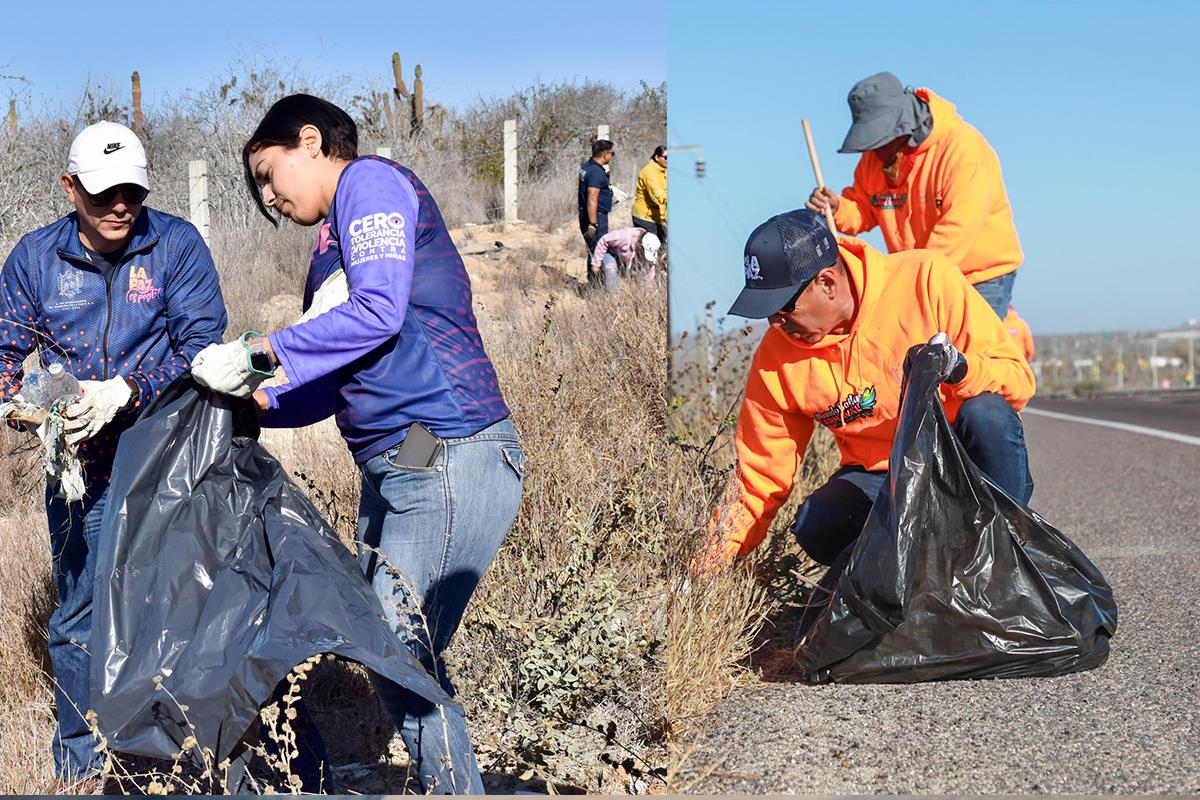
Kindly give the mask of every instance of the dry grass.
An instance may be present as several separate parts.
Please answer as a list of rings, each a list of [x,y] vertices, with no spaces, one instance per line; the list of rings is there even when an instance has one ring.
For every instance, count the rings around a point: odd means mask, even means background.
[[[670,489],[672,521],[670,574],[675,587],[688,586],[686,591],[674,591],[670,608],[667,681],[670,728],[669,776],[673,791],[687,792],[712,765],[695,760],[695,745],[703,735],[708,718],[735,687],[756,681],[764,673],[786,674],[790,665],[790,630],[800,606],[821,568],[805,556],[786,529],[804,497],[836,470],[839,456],[832,436],[818,429],[800,468],[791,497],[778,514],[765,542],[748,558],[725,568],[696,571],[691,565],[710,543],[708,529],[713,510],[730,491],[735,462],[733,435],[747,368],[760,334],[744,328],[715,340],[698,359],[692,334],[683,337],[674,350],[670,428],[675,449]]]
[[[617,295],[581,295],[582,245],[571,225],[549,235],[532,226],[475,226],[455,233],[473,276],[479,322],[528,454],[525,500],[511,535],[480,589],[448,657],[490,786],[511,787],[522,776],[611,792],[644,791],[664,784],[665,687],[667,488],[672,453],[665,432],[665,289],[628,283]],[[44,673],[45,619],[53,601],[39,475],[28,457],[16,455],[0,461],[0,589],[4,596],[0,633],[7,655],[0,663],[0,787],[13,792],[39,792],[51,778],[52,696]],[[334,661],[316,668],[305,696],[337,764],[367,764],[366,774],[346,779],[346,789],[393,792],[403,780],[404,755],[358,666]],[[357,471],[331,422],[296,431],[266,431],[263,439],[345,539],[353,537],[359,488]],[[298,313],[299,300],[290,294],[263,301],[286,281],[234,274],[234,270],[287,272],[298,248],[291,233],[269,233],[253,256],[223,260],[223,283],[241,288],[226,292],[231,318],[268,331],[278,322],[268,316]],[[6,431],[0,443],[6,453],[14,448],[18,434]]]

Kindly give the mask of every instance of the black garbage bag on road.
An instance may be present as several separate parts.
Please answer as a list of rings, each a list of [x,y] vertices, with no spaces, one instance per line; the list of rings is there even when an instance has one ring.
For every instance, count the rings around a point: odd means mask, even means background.
[[[280,464],[256,441],[257,424],[251,402],[213,394],[181,378],[120,439],[103,526],[103,544],[98,556],[92,639],[92,705],[111,750],[153,757],[171,757],[190,733],[220,761],[229,755],[286,673],[315,654],[332,653],[358,662],[434,703],[452,703],[386,624],[381,605],[351,554],[306,497],[287,477]]]
[[[968,457],[947,419],[939,394],[939,361],[931,350],[921,349],[913,359],[902,395],[900,417],[889,460],[890,473],[856,542],[838,559],[847,565],[838,577],[836,564],[829,575],[831,592],[815,594],[807,618],[817,617],[797,644],[796,656],[809,682],[902,683],[950,679],[1057,675],[1097,667],[1107,658],[1109,640],[1117,628],[1117,609],[1111,589],[1100,572],[1070,540],[1034,512],[1015,501],[980,472]]]

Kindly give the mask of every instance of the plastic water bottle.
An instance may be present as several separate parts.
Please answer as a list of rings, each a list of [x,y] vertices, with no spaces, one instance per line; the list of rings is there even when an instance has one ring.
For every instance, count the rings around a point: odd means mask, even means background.
[[[61,363],[53,363],[45,370],[33,370],[25,377],[20,394],[24,401],[50,411],[57,402],[64,399],[69,400],[76,398],[80,393],[80,387],[76,378],[64,369]]]

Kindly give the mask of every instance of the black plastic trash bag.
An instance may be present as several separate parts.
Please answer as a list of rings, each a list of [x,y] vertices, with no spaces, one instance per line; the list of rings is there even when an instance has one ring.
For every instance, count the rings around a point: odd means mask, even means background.
[[[913,359],[902,397],[897,431],[890,454],[890,473],[857,540],[838,560],[850,559],[838,578],[835,566],[829,575],[831,592],[816,594],[808,618],[820,614],[799,640],[795,654],[809,681],[850,683],[907,682],[970,678],[1058,675],[1099,666],[1108,656],[1108,641],[1117,628],[1117,610],[1111,589],[1098,569],[1058,530],[993,484],[969,459],[947,419],[939,395],[939,361],[930,349],[921,349]]]
[[[306,497],[288,478],[279,463],[256,441],[257,423],[250,402],[213,394],[184,379],[174,383],[120,440],[103,525],[103,546],[98,555],[92,638],[92,701],[101,731],[114,751],[154,757],[171,757],[190,733],[221,760],[230,754],[282,678],[296,665],[315,654],[332,653],[359,662],[429,701],[448,704],[448,698],[385,623],[381,606],[351,554]]]

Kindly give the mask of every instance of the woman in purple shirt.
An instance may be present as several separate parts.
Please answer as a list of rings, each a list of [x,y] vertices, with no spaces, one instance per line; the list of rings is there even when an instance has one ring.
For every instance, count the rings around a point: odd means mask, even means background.
[[[207,348],[192,362],[193,377],[216,391],[256,399],[264,427],[304,427],[332,415],[363,473],[358,534],[359,560],[396,632],[451,696],[455,695],[441,656],[460,622],[469,599],[511,526],[521,498],[524,456],[473,315],[469,277],[432,196],[412,171],[386,158],[357,156],[357,126],[341,108],[311,95],[291,95],[273,105],[242,150],[246,182],[259,209],[275,225],[273,211],[301,225],[320,225],[304,295],[305,316],[296,324],[265,336],[250,332],[235,341]],[[483,793],[461,708],[435,706],[378,677],[375,688],[397,724],[416,765],[418,790],[439,793]],[[254,391],[280,365],[287,372],[287,384]]]

